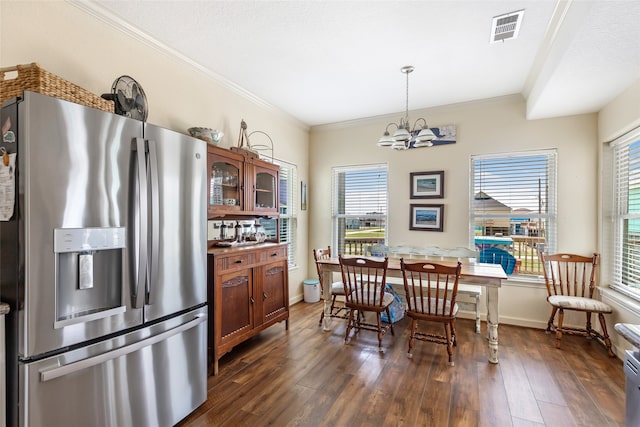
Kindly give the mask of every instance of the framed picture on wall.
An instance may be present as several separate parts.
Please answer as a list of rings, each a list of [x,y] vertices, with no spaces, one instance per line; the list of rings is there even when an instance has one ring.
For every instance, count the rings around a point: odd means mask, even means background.
[[[410,223],[409,230],[428,231],[434,231],[443,232],[443,226],[444,204],[410,204]]]
[[[442,198],[444,197],[444,171],[432,171],[430,172],[414,172],[410,173],[410,199],[419,199]]]

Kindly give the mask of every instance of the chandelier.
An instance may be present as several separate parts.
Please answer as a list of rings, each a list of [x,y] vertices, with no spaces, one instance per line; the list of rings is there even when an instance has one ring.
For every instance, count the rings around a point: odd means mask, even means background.
[[[424,118],[418,118],[414,123],[413,127],[410,127],[408,112],[409,80],[409,73],[414,71],[414,66],[403,66],[400,71],[406,75],[406,93],[405,116],[400,119],[400,123],[389,123],[386,127],[385,132],[378,142],[378,146],[401,150],[407,149],[413,147],[424,147],[433,145],[431,141],[437,137],[429,128]],[[396,129],[392,136],[389,134],[389,126],[395,126]]]

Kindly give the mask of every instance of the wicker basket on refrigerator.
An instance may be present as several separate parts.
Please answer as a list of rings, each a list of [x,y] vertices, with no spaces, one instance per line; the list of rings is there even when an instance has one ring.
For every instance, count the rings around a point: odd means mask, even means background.
[[[21,96],[23,91],[27,90],[73,102],[105,111],[114,112],[114,106],[112,101],[108,101],[58,76],[43,69],[36,63],[18,65],[10,67],[0,68],[0,103],[6,100],[14,97]],[[13,74],[18,74],[13,78]]]

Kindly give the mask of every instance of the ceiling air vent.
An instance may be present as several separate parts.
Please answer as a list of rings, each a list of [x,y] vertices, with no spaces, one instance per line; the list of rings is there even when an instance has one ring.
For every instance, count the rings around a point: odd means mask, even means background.
[[[522,19],[524,14],[524,10],[517,11],[494,17],[492,21],[492,25],[490,42],[494,43],[511,39],[515,39],[518,35],[521,25]]]

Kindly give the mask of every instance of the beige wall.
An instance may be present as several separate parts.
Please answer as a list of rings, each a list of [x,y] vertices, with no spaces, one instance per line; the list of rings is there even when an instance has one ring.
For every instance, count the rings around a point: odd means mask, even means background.
[[[299,165],[299,179],[308,180],[308,128],[288,116],[239,94],[190,65],[100,20],[67,2],[27,2],[1,1],[0,6],[0,67],[35,62],[45,69],[98,94],[109,92],[113,81],[120,75],[129,74],[140,82],[146,93],[149,105],[149,122],[184,133],[190,126],[206,126],[223,130],[225,134],[223,145],[227,147],[236,144],[241,118],[246,120],[250,130],[266,131],[274,140],[275,157]],[[290,271],[290,296],[294,302],[302,297],[302,284],[307,272],[307,212],[301,212],[298,224],[298,256],[300,268]]]
[[[597,153],[596,144],[596,114],[530,121],[524,117],[525,103],[519,95],[411,112],[409,118],[425,117],[432,126],[451,124],[457,125],[457,144],[397,151],[375,145],[390,120],[397,121],[401,115],[345,124],[311,128],[310,180],[314,187],[310,190],[310,205],[314,207],[311,215],[310,242],[313,246],[326,245],[331,223],[331,166],[387,162],[389,170],[389,244],[432,245],[446,247],[469,246],[469,164],[471,155],[556,148],[558,152],[558,210],[559,223],[558,249],[564,251],[590,252],[596,249],[596,233],[585,233],[580,230],[595,230],[596,224]],[[440,233],[408,230],[409,207],[409,172],[445,170],[445,197],[441,200],[445,205],[444,232]]]
[[[612,101],[599,112],[598,117],[598,142],[609,142],[629,131],[640,126],[640,79],[635,84],[630,87]]]
[[[310,203],[311,209],[309,242],[314,247],[327,246],[331,232],[331,166],[387,162],[389,170],[389,211],[388,242],[392,245],[400,244],[448,247],[469,246],[469,165],[470,155],[556,148],[558,153],[558,245],[560,251],[588,253],[596,251],[597,201],[597,116],[593,114],[531,121],[525,120],[525,103],[521,96],[507,96],[493,99],[409,112],[410,120],[425,117],[431,126],[453,124],[457,126],[457,144],[400,151],[377,147],[376,143],[389,121],[397,121],[402,114],[334,125],[311,128]],[[445,170],[445,197],[441,200],[445,204],[444,233],[409,231],[409,172]],[[502,322],[526,326],[543,327],[549,314],[543,283],[509,283],[501,290],[500,317]]]

